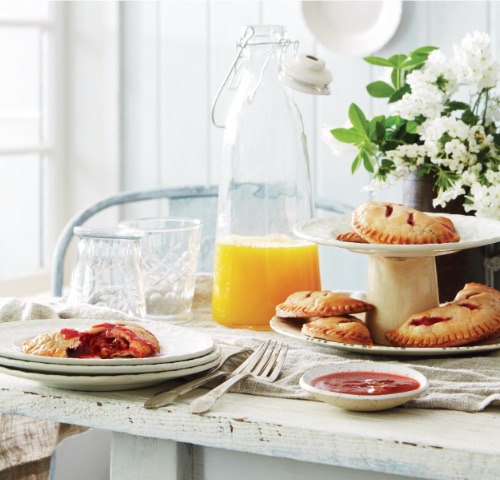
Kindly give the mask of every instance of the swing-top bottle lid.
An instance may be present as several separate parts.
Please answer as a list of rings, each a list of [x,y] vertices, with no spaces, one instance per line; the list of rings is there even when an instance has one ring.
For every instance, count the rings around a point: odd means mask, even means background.
[[[333,75],[326,67],[324,60],[310,54],[299,53],[282,63],[282,67],[279,78],[282,83],[295,90],[305,93],[316,95],[330,95],[329,85],[333,79]]]

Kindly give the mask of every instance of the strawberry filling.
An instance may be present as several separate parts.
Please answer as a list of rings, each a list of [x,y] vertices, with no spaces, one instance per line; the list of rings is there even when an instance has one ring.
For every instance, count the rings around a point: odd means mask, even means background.
[[[435,317],[423,316],[425,317],[416,318],[412,320],[411,321],[409,325],[412,326],[431,326],[435,324],[451,320],[451,318]]]
[[[96,332],[81,332],[71,329],[62,329],[61,332],[65,339],[79,338],[80,342],[76,348],[71,348],[67,350],[68,357],[73,358],[112,358],[116,356],[133,356],[138,358],[146,356],[144,352],[134,347],[135,346],[146,343],[150,350],[149,354],[154,353],[154,347],[148,342],[141,338],[128,328],[110,323],[102,323],[91,328],[102,328]]]
[[[463,307],[468,308],[470,310],[476,310],[480,309],[480,306],[474,304],[466,303],[460,303],[459,305]]]

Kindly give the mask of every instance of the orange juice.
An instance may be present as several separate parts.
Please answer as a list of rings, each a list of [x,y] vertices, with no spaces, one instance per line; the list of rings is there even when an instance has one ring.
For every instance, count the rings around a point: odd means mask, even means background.
[[[214,280],[212,303],[213,318],[219,323],[229,327],[262,330],[270,330],[269,323],[275,313],[275,307],[296,291],[321,289],[317,245],[303,241],[299,241],[283,236],[251,237],[233,236],[217,241],[215,251]]]

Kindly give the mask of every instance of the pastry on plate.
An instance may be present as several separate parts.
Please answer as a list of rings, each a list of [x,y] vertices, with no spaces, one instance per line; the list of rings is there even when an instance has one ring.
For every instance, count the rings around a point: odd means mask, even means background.
[[[336,240],[341,241],[355,243],[368,243],[365,239],[355,232],[354,231],[350,231],[348,232],[344,232],[337,235]]]
[[[385,333],[386,338],[394,345],[404,347],[448,347],[461,346],[491,338],[500,334],[500,292],[480,284],[471,283],[466,285],[463,290],[458,293],[454,301],[412,316],[398,328]]]
[[[81,332],[71,328],[63,328],[58,331],[46,332],[24,342],[22,352],[33,355],[68,358],[102,358],[133,357],[140,358],[152,356],[160,352],[160,345],[155,335],[140,325],[135,323],[122,322],[110,323],[106,322],[92,326],[88,330]]]
[[[477,300],[489,296],[496,300],[500,303],[500,291],[482,284],[472,282],[466,284],[462,290],[458,292],[453,302],[458,302],[462,300],[466,300],[470,298],[474,298]]]
[[[355,317],[350,315],[344,315],[346,316],[325,317],[306,323],[302,326],[301,333],[307,336],[342,343],[350,344],[373,345],[369,330],[363,322]]]
[[[375,309],[372,304],[338,293],[327,290],[321,291],[304,291],[296,292],[288,297],[283,303],[276,306],[276,315],[283,318],[304,318],[323,317],[338,316],[356,313],[366,312]]]
[[[375,244],[439,244],[451,242],[458,242],[460,238],[450,218],[429,215],[409,207],[394,203],[369,201],[361,205],[353,211],[351,221],[353,230],[368,242]]]

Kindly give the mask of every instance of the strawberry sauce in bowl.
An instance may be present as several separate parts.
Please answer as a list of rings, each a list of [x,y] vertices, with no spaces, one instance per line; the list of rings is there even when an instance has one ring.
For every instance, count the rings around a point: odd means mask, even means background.
[[[358,361],[335,365],[328,365],[317,367],[304,374],[300,380],[300,386],[317,399],[340,408],[357,411],[373,411],[389,409],[403,404],[424,392],[428,387],[428,380],[424,375],[404,365],[363,361]]]

